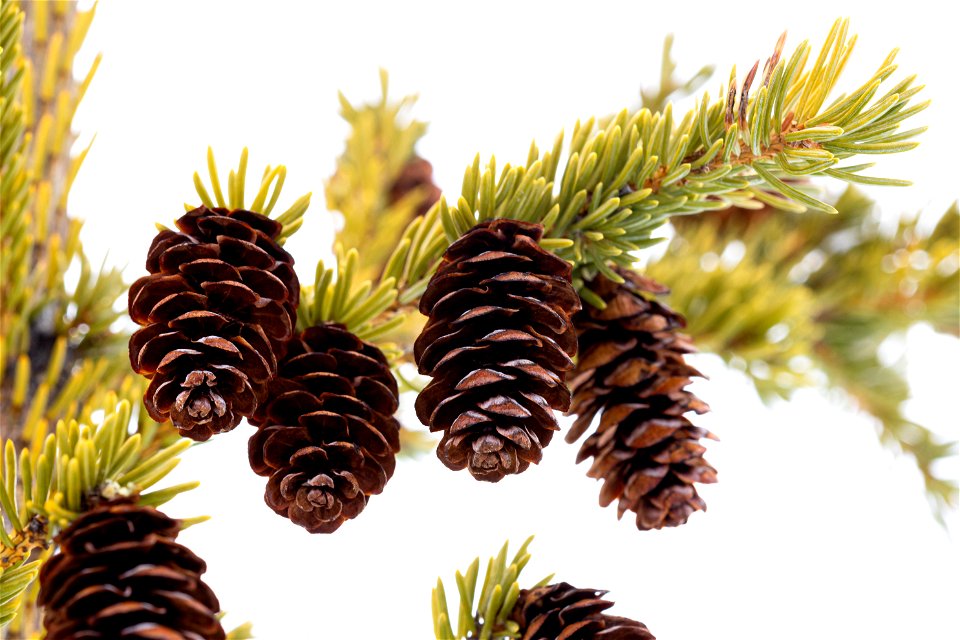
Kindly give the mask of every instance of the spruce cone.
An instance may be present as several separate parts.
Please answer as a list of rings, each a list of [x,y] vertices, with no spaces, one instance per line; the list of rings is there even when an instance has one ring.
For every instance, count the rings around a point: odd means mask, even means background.
[[[528,590],[522,590],[510,618],[519,624],[522,640],[656,640],[645,625],[637,621],[602,613],[614,605],[601,597],[608,592],[589,589],[577,589],[564,582]]]
[[[415,344],[414,353],[420,373],[434,377],[416,400],[417,417],[433,431],[444,431],[436,454],[445,465],[455,470],[467,467],[476,479],[495,482],[508,474],[523,472],[531,462],[538,463],[558,424],[551,409],[567,410],[571,395],[564,382],[565,372],[571,370],[578,343],[569,315],[579,309],[579,300],[570,283],[571,266],[537,245],[543,233],[542,225],[505,219],[481,222],[450,246],[421,299],[419,310],[430,318]]]
[[[313,533],[331,533],[364,510],[369,495],[379,494],[395,470],[395,455],[399,450],[399,424],[393,416],[398,407],[398,387],[385,357],[378,348],[359,339],[341,325],[329,323],[304,330],[301,336],[290,341],[289,349],[270,388],[270,402],[250,421],[259,427],[249,441],[249,461],[256,474],[269,477],[264,500],[276,512]]]
[[[150,417],[157,421],[171,419],[182,435],[200,441],[235,427],[243,417],[249,417],[262,399],[295,324],[300,285],[293,269],[293,258],[276,242],[283,225],[260,214],[242,210],[209,209],[202,206],[185,214],[175,223],[181,232],[162,230],[155,238],[149,250],[146,266],[150,274],[137,280],[129,290],[129,316],[142,327],[130,338],[129,355],[133,369],[151,380],[143,400]]]
[[[226,637],[216,615],[219,611],[218,599],[200,577],[206,569],[205,563],[185,547],[175,542],[180,524],[153,508],[122,502],[107,502],[80,516],[58,536],[60,551],[41,568],[38,604],[43,607],[47,640],[70,640],[77,638],[164,640],[218,640]]]
[[[698,440],[714,436],[704,429],[693,426],[685,416],[687,412],[705,413],[709,407],[684,388],[698,372],[684,361],[684,354],[694,351],[689,339],[677,331],[686,324],[681,316],[643,294],[665,292],[663,287],[628,270],[618,271],[627,280],[621,286],[600,275],[590,286],[608,305],[603,311],[587,306],[574,319],[579,335],[581,354],[571,386],[573,397],[570,413],[578,415],[566,439],[572,443],[587,430],[597,413],[601,413],[598,429],[583,442],[577,461],[594,458],[587,475],[604,481],[599,498],[603,507],[618,499],[618,518],[627,510],[635,511],[637,528],[643,530],[682,525],[693,512],[707,508],[693,484],[716,482],[716,471],[703,459],[704,448]]]
[[[416,210],[416,216],[421,216],[427,213],[432,206],[440,199],[441,191],[433,181],[433,169],[430,162],[418,156],[413,156],[403,168],[389,190],[388,195],[388,204],[391,205],[397,202],[413,190],[422,189],[423,197]]]

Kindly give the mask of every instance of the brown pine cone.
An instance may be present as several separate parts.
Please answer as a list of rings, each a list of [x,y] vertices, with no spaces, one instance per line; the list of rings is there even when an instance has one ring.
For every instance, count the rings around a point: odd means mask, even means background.
[[[331,533],[364,510],[369,496],[379,494],[395,470],[395,455],[399,450],[399,424],[393,416],[398,407],[398,388],[385,356],[376,346],[362,341],[339,324],[329,323],[309,328],[290,342],[289,349],[270,388],[270,402],[250,421],[259,428],[249,441],[249,461],[256,474],[269,477],[264,500],[276,512],[313,533]]]
[[[235,427],[243,417],[249,417],[262,399],[296,322],[296,309],[299,299],[299,282],[293,268],[293,258],[276,242],[283,225],[260,214],[242,210],[209,209],[204,206],[186,213],[175,223],[181,232],[162,230],[155,238],[149,250],[146,266],[150,274],[137,280],[130,288],[128,305],[131,319],[142,326],[129,340],[129,355],[133,370],[152,380],[144,396],[145,408],[155,421],[171,419],[182,435],[200,441]]]
[[[618,518],[627,510],[635,511],[637,528],[643,530],[682,525],[693,512],[707,508],[693,484],[716,482],[716,471],[703,459],[704,448],[698,441],[713,434],[692,425],[685,415],[691,411],[702,415],[709,407],[684,388],[700,373],[686,363],[683,355],[694,351],[688,338],[678,332],[685,324],[683,317],[645,295],[665,292],[663,287],[624,268],[618,272],[627,282],[619,285],[601,275],[589,285],[608,305],[603,311],[587,305],[574,319],[579,335],[581,353],[571,385],[573,396],[570,413],[578,416],[566,438],[571,443],[587,430],[599,412],[600,418],[597,430],[582,444],[577,461],[594,458],[587,476],[604,480],[599,499],[603,507],[618,499]]]
[[[39,574],[40,588],[38,604],[43,607],[47,640],[70,640],[81,638],[112,640],[119,638],[147,640],[221,640],[226,636],[216,615],[220,608],[217,598],[200,577],[206,570],[205,563],[188,549],[175,541],[181,525],[157,510],[123,501],[105,503],[80,516],[57,537],[60,551],[44,564]]]
[[[571,397],[564,381],[565,373],[571,369],[578,344],[569,315],[579,309],[579,299],[571,285],[571,266],[537,245],[543,234],[542,225],[505,219],[483,221],[450,246],[421,299],[419,310],[430,318],[415,343],[414,352],[420,373],[434,377],[415,401],[418,418],[433,431],[444,431],[436,453],[442,462],[454,471],[466,467],[475,478],[495,483],[508,474],[523,472],[531,463],[538,463],[558,424],[551,409],[566,410]]]
[[[425,215],[429,210],[440,198],[441,190],[433,181],[433,169],[430,162],[418,156],[413,156],[403,168],[391,186],[388,192],[388,204],[393,205],[412,191],[420,189],[423,195],[422,199],[416,209],[416,216]]]
[[[656,640],[645,625],[637,621],[602,613],[614,605],[601,597],[608,592],[589,589],[578,589],[563,582],[529,590],[522,590],[510,618],[519,624],[522,640]]]

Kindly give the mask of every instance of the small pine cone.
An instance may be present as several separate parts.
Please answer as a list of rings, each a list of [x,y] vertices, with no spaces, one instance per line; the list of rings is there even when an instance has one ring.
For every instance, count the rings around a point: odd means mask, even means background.
[[[200,577],[206,570],[205,563],[188,549],[175,541],[181,524],[151,507],[138,506],[127,501],[103,503],[74,520],[58,537],[60,552],[43,565],[39,575],[40,587],[38,602],[43,608],[47,640],[70,640],[77,638],[112,640],[119,638],[146,640],[221,640],[226,636],[216,615],[220,609],[218,599]]]
[[[403,168],[391,186],[388,192],[388,204],[392,205],[400,200],[409,193],[419,188],[423,194],[422,199],[416,209],[416,216],[425,215],[429,210],[440,198],[441,190],[433,181],[433,169],[430,162],[418,156],[413,156]]]
[[[395,455],[399,450],[399,424],[393,416],[398,407],[398,388],[385,356],[376,346],[362,341],[339,324],[329,323],[309,328],[290,342],[288,351],[270,388],[270,402],[251,420],[259,429],[249,440],[249,461],[255,473],[269,478],[264,500],[276,512],[313,533],[331,533],[364,510],[369,496],[379,494],[395,470]]]
[[[508,474],[519,473],[538,461],[558,427],[552,409],[567,410],[571,396],[563,378],[572,367],[578,344],[570,317],[581,305],[571,283],[571,266],[537,245],[543,234],[542,225],[505,219],[481,222],[449,247],[421,299],[419,311],[430,318],[415,344],[414,353],[420,373],[434,377],[415,401],[418,418],[433,431],[444,431],[436,453],[444,464],[455,471],[467,467],[475,479],[496,482]]]
[[[574,319],[580,338],[580,356],[571,385],[573,397],[570,413],[577,416],[566,440],[574,443],[589,427],[599,412],[599,427],[583,442],[577,461],[594,458],[587,475],[604,481],[599,498],[603,507],[618,499],[618,518],[627,510],[635,511],[637,528],[643,530],[682,525],[694,511],[707,509],[693,483],[715,483],[716,471],[703,459],[704,448],[698,441],[713,434],[694,426],[684,415],[691,411],[702,415],[709,407],[684,388],[700,373],[686,363],[683,355],[694,351],[688,338],[677,331],[686,325],[683,317],[643,294],[665,292],[663,287],[629,270],[618,271],[627,282],[620,285],[599,275],[590,286],[608,305],[603,311],[587,305]]]
[[[202,442],[217,433],[232,430],[243,417],[249,417],[262,399],[296,321],[296,309],[299,299],[299,283],[293,268],[293,258],[276,242],[283,225],[260,214],[242,210],[209,209],[204,206],[186,213],[175,223],[181,232],[162,230],[155,238],[149,250],[146,266],[150,274],[137,280],[129,290],[129,314],[142,327],[129,340],[129,355],[133,370],[152,380],[143,398],[146,409],[155,421],[171,419],[182,435]]]
[[[519,624],[521,640],[656,640],[645,625],[637,621],[602,613],[614,605],[601,597],[608,592],[589,589],[577,589],[564,582],[528,590],[522,590],[510,618]]]

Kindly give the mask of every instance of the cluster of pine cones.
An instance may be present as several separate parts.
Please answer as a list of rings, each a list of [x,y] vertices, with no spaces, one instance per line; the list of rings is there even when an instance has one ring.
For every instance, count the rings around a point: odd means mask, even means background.
[[[393,473],[399,448],[398,387],[383,352],[333,322],[296,331],[300,287],[291,256],[278,242],[283,225],[257,212],[200,206],[176,220],[177,230],[162,229],[150,244],[146,264],[148,274],[131,285],[128,302],[131,319],[141,326],[129,340],[131,368],[150,379],[143,404],[153,420],[172,422],[182,436],[201,441],[234,429],[244,417],[258,429],[249,442],[249,461],[255,473],[268,478],[264,499],[273,510],[312,532],[330,533],[363,510],[369,496],[380,493]],[[106,500],[91,495],[87,510],[56,537],[60,552],[42,567],[38,603],[44,608],[45,636],[51,640],[81,638],[164,640],[225,640],[216,596],[201,579],[206,564],[176,540],[182,523],[130,498]],[[430,165],[421,159],[400,177],[390,199],[432,183]]]
[[[636,514],[637,527],[643,530],[683,524],[694,511],[706,509],[694,484],[716,482],[716,472],[704,459],[700,439],[712,435],[690,423],[687,412],[704,413],[708,407],[685,388],[698,373],[683,358],[693,350],[688,338],[681,334],[684,318],[652,298],[666,289],[626,269],[617,269],[622,284],[600,275],[588,285],[605,304],[603,310],[581,303],[571,284],[571,265],[539,247],[543,226],[504,218],[480,223],[449,247],[420,301],[420,309],[429,319],[413,350],[420,372],[433,378],[417,399],[416,412],[422,422],[443,435],[436,454],[450,469],[467,469],[477,479],[495,482],[540,461],[543,451],[559,428],[553,410],[567,411],[577,417],[566,437],[571,443],[583,435],[599,416],[597,428],[583,443],[577,460],[594,459],[587,475],[604,481],[599,502],[605,506],[617,499],[619,517],[628,510]]]
[[[495,482],[538,463],[558,426],[554,411],[568,411],[577,417],[566,439],[573,442],[599,421],[580,449],[579,459],[593,458],[588,475],[602,480],[601,505],[618,501],[618,513],[633,512],[640,530],[680,525],[705,505],[693,485],[716,481],[715,470],[704,461],[701,439],[711,434],[691,424],[686,414],[706,412],[706,406],[685,388],[698,373],[683,360],[693,347],[680,332],[684,319],[652,298],[663,289],[629,270],[618,270],[622,284],[601,275],[588,284],[606,307],[583,306],[571,283],[572,266],[540,247],[542,225],[499,218],[478,224],[448,248],[418,304],[428,320],[413,349],[420,372],[433,378],[416,399],[419,420],[442,435],[436,454],[449,469],[467,469],[476,479]],[[176,221],[179,231],[161,230],[148,252],[148,272],[130,288],[130,316],[142,326],[129,341],[132,368],[151,379],[144,402],[154,420],[170,419],[183,435],[199,441],[232,429],[245,417],[258,429],[248,445],[253,471],[269,478],[265,498],[271,508],[312,532],[332,532],[363,509],[369,496],[380,493],[394,470],[399,443],[398,389],[383,352],[332,323],[295,331],[299,286],[292,258],[276,241],[282,226],[258,213],[199,207]]]
[[[539,462],[558,427],[555,410],[577,416],[566,438],[572,443],[598,423],[582,445],[578,460],[593,459],[587,475],[602,480],[601,505],[617,502],[619,515],[632,511],[640,530],[676,526],[705,506],[693,485],[715,481],[716,473],[704,459],[700,439],[712,435],[690,423],[686,414],[706,412],[706,406],[685,388],[698,373],[683,360],[693,347],[680,332],[684,319],[653,299],[664,289],[628,270],[617,271],[621,283],[601,275],[587,284],[606,305],[601,309],[582,304],[572,284],[572,266],[541,247],[542,225],[508,219],[482,221],[449,247],[419,302],[427,322],[413,349],[419,372],[432,378],[416,400],[416,414],[431,431],[443,433],[436,453],[445,466],[493,483]],[[151,380],[143,401],[152,419],[172,422],[183,436],[201,441],[235,428],[244,417],[257,429],[249,441],[249,461],[255,473],[268,478],[265,499],[270,508],[311,532],[331,533],[363,510],[369,497],[380,493],[393,473],[399,448],[398,387],[384,353],[335,323],[296,330],[300,287],[291,257],[278,242],[283,226],[259,213],[201,206],[176,220],[177,231],[162,229],[149,248],[146,275],[130,287],[129,314],[140,327],[131,338],[128,351],[133,369]],[[200,579],[204,563],[174,541],[180,525],[152,508],[109,501],[94,508],[61,534],[62,553],[46,566],[42,579],[49,637],[223,638],[216,599]],[[522,593],[513,617],[528,638],[653,638],[642,624],[601,613],[611,605],[597,592],[559,584]],[[427,175],[422,167],[406,178],[413,184]]]
[[[332,532],[363,509],[369,496],[379,493],[393,472],[399,444],[399,426],[393,415],[398,405],[398,388],[383,352],[332,323],[296,331],[296,313],[301,291],[290,254],[277,243],[283,226],[257,212],[198,207],[175,221],[179,231],[163,230],[154,239],[147,256],[148,274],[132,284],[129,296],[129,316],[142,327],[132,335],[128,349],[133,370],[151,379],[143,401],[150,416],[157,421],[171,420],[182,435],[200,441],[235,428],[244,417],[257,428],[249,443],[251,467],[257,474],[268,477],[265,499],[270,508],[312,532]]]

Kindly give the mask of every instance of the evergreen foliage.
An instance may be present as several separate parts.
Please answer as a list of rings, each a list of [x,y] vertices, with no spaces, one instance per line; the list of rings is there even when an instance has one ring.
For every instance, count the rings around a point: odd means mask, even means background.
[[[541,247],[572,264],[574,286],[585,304],[603,310],[605,301],[587,286],[599,276],[619,284],[642,250],[663,239],[656,233],[670,220],[676,228],[666,255],[649,263],[648,273],[673,288],[671,303],[690,318],[689,331],[702,346],[748,372],[763,397],[788,397],[796,388],[816,384],[843,390],[881,423],[881,437],[915,457],[939,516],[956,505],[956,486],[936,474],[936,463],[956,450],[904,416],[902,406],[909,393],[901,368],[877,360],[878,345],[922,321],[940,331],[960,335],[957,246],[960,218],[955,204],[931,232],[909,219],[889,234],[877,223],[871,202],[853,187],[834,203],[817,198],[812,187],[819,176],[851,183],[903,185],[901,180],[863,175],[872,165],[857,158],[911,150],[923,128],[899,129],[928,104],[916,101],[915,76],[894,79],[896,50],[854,88],[833,98],[856,40],[843,19],[835,23],[817,55],[806,41],[786,56],[782,36],[763,65],[756,63],[742,79],[734,69],[718,93],[706,92],[687,112],[676,111],[670,101],[697,91],[711,71],[706,66],[690,80],[676,80],[667,40],[660,87],[642,94],[643,106],[578,123],[543,152],[535,143],[521,163],[501,165],[475,157],[466,169],[459,194],[448,194],[421,216],[422,189],[393,200],[390,194],[427,127],[407,114],[415,99],[388,100],[386,73],[381,73],[381,99],[358,107],[341,95],[341,111],[352,130],[326,189],[328,206],[344,215],[332,264],[318,263],[313,282],[303,286],[297,317],[298,331],[333,322],[385,352],[403,390],[419,391],[423,384],[411,372],[413,340],[423,323],[417,307],[446,249],[477,225],[501,217],[544,226]],[[40,632],[36,576],[55,550],[54,536],[103,499],[125,497],[152,508],[199,484],[160,485],[190,444],[168,423],[153,422],[140,408],[146,382],[130,374],[125,347],[130,334],[118,301],[127,289],[117,268],[92,266],[79,239],[82,222],[68,215],[68,195],[89,147],[73,156],[72,118],[99,64],[99,56],[80,81],[74,80],[73,62],[94,16],[70,3],[3,0],[0,9],[0,232],[0,419],[4,427],[0,473],[0,623],[11,633],[32,637]],[[521,594],[519,575],[529,560],[528,539],[509,563],[506,544],[490,562],[479,592],[479,559],[455,579],[460,602],[454,622],[442,580],[432,592],[435,636],[442,639],[522,637],[512,612]],[[206,207],[248,208],[282,224],[281,243],[302,225],[310,193],[275,215],[287,168],[267,166],[247,199],[247,150],[224,181],[209,150],[206,179],[193,175],[197,196]],[[403,454],[429,450],[434,442],[421,431],[405,427],[400,433]],[[248,623],[227,634],[236,640],[252,637]]]
[[[520,594],[519,576],[532,556],[527,550],[533,539],[532,535],[522,544],[508,564],[509,542],[504,543],[496,557],[489,558],[481,589],[477,593],[480,559],[476,557],[465,572],[456,571],[455,580],[459,597],[456,618],[456,632],[453,626],[454,618],[451,614],[443,581],[439,577],[432,596],[432,606],[435,634],[437,640],[458,640],[470,637],[485,640],[497,640],[520,637],[518,625],[509,618]],[[554,576],[549,575],[530,588],[547,585]]]

